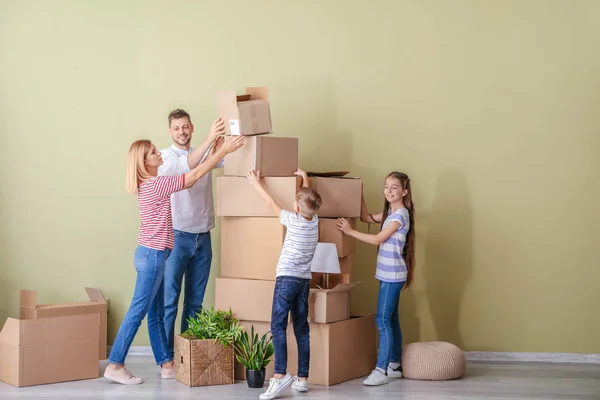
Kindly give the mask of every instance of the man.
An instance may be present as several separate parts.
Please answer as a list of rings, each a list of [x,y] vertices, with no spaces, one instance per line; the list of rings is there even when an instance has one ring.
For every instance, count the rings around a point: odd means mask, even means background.
[[[212,174],[208,173],[189,189],[175,193],[171,196],[172,216],[175,241],[173,250],[166,261],[164,283],[165,314],[164,321],[169,348],[173,356],[174,348],[174,329],[183,279],[185,274],[184,300],[181,325],[181,333],[188,329],[187,319],[195,315],[202,307],[203,299],[210,272],[212,257],[211,238],[210,231],[214,226],[213,194],[212,187]],[[178,108],[169,114],[169,132],[174,143],[168,148],[161,150],[163,164],[159,169],[159,175],[175,175],[188,172],[204,160],[212,146],[226,130],[222,118],[215,120],[206,139],[194,150],[190,145],[194,129],[189,113]],[[217,167],[222,167],[222,160]]]

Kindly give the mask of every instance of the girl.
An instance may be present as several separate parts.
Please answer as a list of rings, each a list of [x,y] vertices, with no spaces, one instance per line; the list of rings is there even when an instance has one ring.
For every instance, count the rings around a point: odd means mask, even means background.
[[[164,310],[163,281],[165,262],[174,244],[170,199],[172,193],[191,187],[203,176],[214,168],[225,155],[239,149],[243,144],[243,135],[227,141],[219,140],[212,154],[203,162],[187,173],[177,176],[157,176],[158,167],[162,164],[161,154],[149,140],[138,140],[132,144],[129,151],[127,171],[127,188],[129,192],[138,196],[138,204],[141,221],[138,245],[134,257],[134,263],[137,273],[137,277],[132,301],[114,342],[109,358],[109,363],[104,374],[105,378],[123,384],[141,384],[143,379],[133,376],[123,365],[130,346],[144,317],[148,315],[148,326],[150,341],[157,365],[161,365],[161,379],[172,379],[176,376],[173,359],[170,355],[163,322]]]
[[[386,177],[384,193],[385,198],[383,213],[374,215],[368,213],[363,194],[361,216],[361,221],[368,223],[383,223],[380,232],[374,235],[362,233],[352,229],[348,222],[344,219],[340,219],[338,225],[339,229],[346,234],[366,243],[379,246],[377,262],[376,277],[380,282],[376,320],[380,336],[378,357],[376,368],[362,383],[369,386],[383,385],[389,382],[389,377],[402,377],[401,360],[402,338],[398,311],[400,291],[412,283],[415,260],[414,249],[415,245],[414,208],[411,195],[410,179],[405,173],[393,172]]]

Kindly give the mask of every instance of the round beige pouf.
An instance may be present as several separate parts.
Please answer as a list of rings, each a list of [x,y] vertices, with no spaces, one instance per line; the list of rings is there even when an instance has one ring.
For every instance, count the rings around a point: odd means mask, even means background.
[[[466,369],[466,362],[464,354],[461,349],[451,343],[441,342],[419,342],[409,344],[403,347],[402,352],[402,369],[404,378],[419,380],[449,380],[463,377]]]

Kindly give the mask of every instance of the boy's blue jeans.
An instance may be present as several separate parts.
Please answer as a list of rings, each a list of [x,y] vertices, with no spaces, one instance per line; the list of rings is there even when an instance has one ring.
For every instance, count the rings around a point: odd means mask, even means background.
[[[377,367],[386,371],[390,362],[401,362],[402,340],[402,336],[399,318],[399,303],[400,293],[406,282],[395,282],[393,283],[380,281],[380,285],[376,318],[376,322],[379,333],[379,347],[377,363]]]
[[[288,313],[291,312],[293,326],[298,348],[298,371],[297,376],[303,378],[308,378],[310,355],[310,331],[308,321],[308,303],[310,280],[288,276],[276,277],[272,308],[271,331],[275,352],[275,359],[274,374],[286,374],[287,364],[287,342],[286,331],[288,323]]]
[[[137,277],[132,301],[118,332],[109,357],[109,362],[114,364],[123,365],[128,351],[143,319],[147,315],[147,319],[150,341],[156,363],[160,365],[173,360],[170,354],[164,328],[164,296],[163,278],[164,276],[165,262],[170,253],[170,248],[161,251],[138,245],[134,257],[134,263],[137,273]]]

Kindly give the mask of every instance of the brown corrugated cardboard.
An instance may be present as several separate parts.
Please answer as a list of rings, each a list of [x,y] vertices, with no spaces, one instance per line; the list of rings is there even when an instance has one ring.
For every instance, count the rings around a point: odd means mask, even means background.
[[[309,321],[319,323],[329,323],[346,320],[350,317],[350,291],[361,283],[357,283],[339,284],[331,289],[325,289],[311,288],[309,299]]]
[[[227,176],[239,176],[246,177],[249,170],[260,171],[260,177],[294,176],[298,168],[298,139],[294,138],[266,136],[260,136],[247,137],[244,144],[239,150],[229,154],[225,157],[224,174]]]
[[[21,290],[20,319],[35,319],[52,317],[69,316],[89,314],[99,314],[100,318],[98,351],[100,361],[107,359],[107,303],[100,289],[90,288],[85,288],[90,301],[50,305],[48,304],[37,304],[37,291]]]
[[[232,310],[233,316],[239,320],[247,320],[263,322],[267,322],[271,320],[271,314],[275,281],[269,281],[248,279],[226,278],[221,277],[215,279],[215,308],[222,310]]]
[[[276,275],[276,269],[285,236],[285,227],[280,223],[280,219],[275,217],[267,218],[222,217],[221,222],[221,276],[225,277],[275,281]]]
[[[240,217],[275,217],[273,211],[271,210],[255,188],[251,186],[246,177],[238,177],[228,176],[216,178],[216,190],[217,216]],[[261,180],[265,189],[282,208],[286,210],[293,210],[296,193],[301,187],[302,179],[298,177],[266,177]]]
[[[333,243],[336,245],[338,253],[338,257],[342,258],[354,254],[356,250],[356,239],[341,232],[337,226],[338,220],[331,218],[319,218],[319,242],[326,243]],[[348,221],[353,229],[356,229],[356,219],[351,217]]]
[[[248,321],[240,321],[240,326],[244,327],[247,331],[249,336],[251,331],[252,326],[254,326],[255,333],[259,336],[259,340],[265,334],[270,333],[270,322]],[[240,363],[236,359],[235,364],[235,380],[245,380],[246,378],[245,367]],[[272,357],[270,363],[266,366],[265,371],[265,375],[267,380],[274,375],[274,357]]]
[[[374,315],[358,317],[352,317],[347,320],[326,324],[310,323],[310,356],[309,379],[310,384],[329,386],[368,375],[375,366],[377,357],[376,348],[376,328]],[[297,346],[293,332],[288,326],[287,334],[288,348],[288,371],[293,375],[297,374],[298,355]]]
[[[320,194],[323,202],[318,214],[321,217],[334,217],[355,218],[360,217],[362,193],[362,179],[358,178],[332,177],[315,177],[310,177],[310,186]]]
[[[257,87],[253,88],[246,88],[246,95],[242,95],[238,96],[235,90],[224,90],[217,93],[217,110],[220,117],[225,121],[226,135],[252,135],[270,133],[272,129],[268,91],[268,87]]]
[[[19,320],[8,318],[0,334],[0,380],[14,386],[21,387],[77,380],[98,378],[99,372],[98,342],[100,319],[97,313],[90,314],[34,319],[25,319]]]

